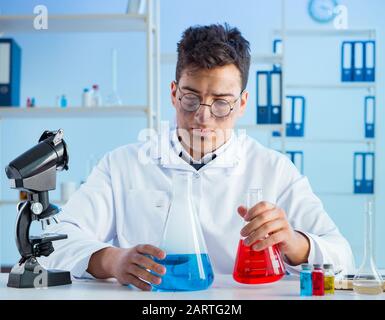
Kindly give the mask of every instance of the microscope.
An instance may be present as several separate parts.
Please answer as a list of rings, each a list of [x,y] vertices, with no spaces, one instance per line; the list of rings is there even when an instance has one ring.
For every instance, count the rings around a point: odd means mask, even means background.
[[[32,288],[64,285],[71,284],[70,272],[58,270],[46,270],[38,263],[37,258],[43,256],[49,256],[54,250],[52,242],[59,240],[66,239],[68,235],[60,234],[46,233],[40,236],[29,236],[32,221],[40,221],[44,229],[53,222],[59,222],[56,216],[61,209],[54,205],[49,203],[48,191],[56,189],[56,171],[68,170],[68,164],[69,158],[66,144],[63,138],[63,130],[55,131],[45,131],[40,138],[38,144],[21,155],[11,162],[5,169],[11,188],[27,192],[27,200],[18,204],[17,209],[18,213],[16,223],[16,244],[21,257],[20,261],[13,267],[9,275],[7,286],[17,288]]]

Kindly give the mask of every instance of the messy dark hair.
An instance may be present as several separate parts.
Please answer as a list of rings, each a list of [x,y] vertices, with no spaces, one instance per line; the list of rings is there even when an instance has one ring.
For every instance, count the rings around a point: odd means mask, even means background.
[[[232,28],[227,23],[223,25],[217,24],[206,26],[197,26],[191,27],[184,31],[182,38],[177,47],[178,54],[178,58],[176,70],[176,82],[180,80],[182,73],[186,68],[198,69],[211,69],[217,67],[229,65],[233,64],[237,67],[241,74],[242,86],[242,90],[245,90],[248,80],[250,64],[250,44],[242,35],[240,31],[236,28]]]

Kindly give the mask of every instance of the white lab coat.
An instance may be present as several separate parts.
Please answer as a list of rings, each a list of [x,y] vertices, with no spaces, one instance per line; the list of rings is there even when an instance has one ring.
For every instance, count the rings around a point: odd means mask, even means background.
[[[297,169],[285,155],[267,148],[246,135],[234,135],[218,152],[217,157],[198,171],[179,156],[181,147],[174,132],[170,134],[162,134],[149,142],[123,146],[105,155],[92,172],[88,179],[70,199],[59,216],[61,223],[53,227],[50,231],[68,234],[68,239],[54,242],[55,252],[48,257],[39,258],[40,263],[47,268],[70,270],[75,277],[86,277],[91,276],[86,272],[90,256],[95,252],[110,245],[129,248],[139,244],[151,244],[159,246],[162,231],[171,198],[171,175],[176,170],[194,171],[193,187],[193,201],[196,207],[213,268],[216,273],[228,274],[232,273],[243,221],[237,213],[238,206],[245,204],[244,195],[249,188],[263,188],[264,199],[284,209],[293,228],[307,235],[310,240],[310,248],[309,263],[332,263],[336,269],[342,269],[344,273],[354,271],[354,260],[350,246],[324,209],[320,200],[313,193],[307,178],[301,175]],[[292,273],[298,273],[301,266],[291,266],[285,263],[288,271]],[[181,225],[181,237],[183,237],[183,230]]]

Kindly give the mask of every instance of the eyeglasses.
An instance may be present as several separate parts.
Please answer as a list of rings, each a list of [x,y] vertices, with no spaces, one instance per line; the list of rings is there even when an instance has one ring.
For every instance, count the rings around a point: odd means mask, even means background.
[[[229,116],[233,110],[235,105],[242,96],[243,90],[239,96],[232,104],[228,101],[224,99],[217,99],[213,101],[211,105],[201,103],[201,97],[195,94],[191,93],[183,93],[178,85],[178,89],[182,95],[179,99],[181,106],[185,111],[190,112],[196,112],[201,106],[205,106],[209,107],[212,115],[218,118],[223,118]]]

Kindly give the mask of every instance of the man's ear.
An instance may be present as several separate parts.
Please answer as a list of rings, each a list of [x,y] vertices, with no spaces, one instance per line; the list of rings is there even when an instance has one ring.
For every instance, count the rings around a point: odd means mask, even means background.
[[[174,107],[176,107],[177,103],[177,96],[176,98],[177,90],[177,85],[175,81],[172,81],[171,86],[171,100]]]
[[[245,91],[242,93],[240,107],[239,112],[239,116],[243,116],[246,109],[249,96],[249,92],[247,91]]]

